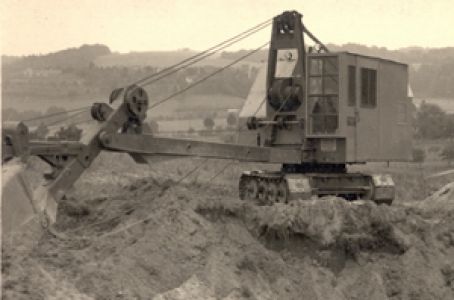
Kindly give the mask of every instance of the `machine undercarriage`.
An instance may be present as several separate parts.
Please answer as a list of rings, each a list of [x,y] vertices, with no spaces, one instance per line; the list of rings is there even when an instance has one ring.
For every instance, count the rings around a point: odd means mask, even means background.
[[[240,178],[239,185],[239,195],[241,199],[257,202],[262,205],[271,205],[275,203],[288,203],[295,200],[307,200],[315,197],[333,196],[337,196],[350,201],[362,199],[365,200],[371,200],[379,204],[391,204],[394,198],[395,192],[393,180],[389,175],[372,175],[360,173],[334,172],[314,173],[310,172],[304,173],[293,172],[293,173],[286,172],[285,170],[277,172],[261,171],[248,171],[243,173]]]

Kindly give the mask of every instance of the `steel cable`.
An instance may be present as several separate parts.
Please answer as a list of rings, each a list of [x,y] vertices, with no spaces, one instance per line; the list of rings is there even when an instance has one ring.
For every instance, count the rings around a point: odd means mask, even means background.
[[[158,77],[144,83],[137,84],[140,85],[138,86],[144,87],[154,83],[179,71],[193,65],[198,62],[203,60],[215,54],[219,51],[229,47],[234,44],[247,37],[269,26],[269,24],[267,25],[262,27],[254,31],[249,33],[245,36],[235,41],[228,43],[220,48],[216,50],[198,58],[184,65],[179,66],[178,68],[173,68],[175,69],[170,68],[168,72]]]
[[[188,63],[192,60],[197,59],[202,56],[209,54],[208,56],[204,57],[205,58],[214,54],[221,49],[215,50],[215,49],[220,47],[224,47],[225,44],[229,43],[233,44],[265,28],[271,24],[272,18],[265,21],[256,25],[241,33],[237,35],[205,50],[182,61],[171,66],[167,67],[159,72],[145,77],[133,83],[133,84],[142,85],[143,82],[153,78],[171,70],[178,67],[183,64]],[[247,35],[244,38],[243,35]],[[215,52],[209,52],[213,50]],[[251,31],[255,31],[251,33]]]
[[[206,182],[203,183],[208,184],[209,184],[213,182],[216,178],[227,170],[227,168],[238,162],[237,160],[233,160],[229,162],[214,175]]]
[[[69,113],[82,111],[83,110],[87,110],[91,108],[91,106],[83,106],[85,107],[75,108],[77,109],[67,110],[63,111],[49,114],[41,116],[30,118],[31,119],[22,120],[22,122],[29,122],[46,119],[56,116]]]
[[[271,42],[266,42],[266,43],[244,55],[230,63],[217,70],[202,78],[188,86],[158,101],[149,107],[148,110],[152,109],[171,99],[176,96],[183,93],[192,88],[223,71],[228,68],[236,64],[242,60],[254,54],[269,44]]]
[[[143,78],[133,83],[138,85],[145,86],[151,84],[160,80],[178,71],[194,64],[206,58],[215,54],[220,50],[224,49],[265,28],[271,24],[272,18],[258,24],[239,34],[222,42],[186,59],[164,69],[157,73],[153,74]],[[29,122],[46,119],[56,116],[68,113],[74,112],[78,112],[86,109],[90,109],[92,106],[85,106],[79,108],[53,113],[24,120],[21,122]],[[150,82],[145,82],[150,79],[154,79]],[[161,75],[166,72],[169,72],[163,75]],[[160,78],[153,78],[158,76]]]
[[[65,118],[57,120],[48,124],[45,124],[45,126],[55,126],[55,125],[69,121],[73,118],[77,116],[81,115],[89,111],[88,109],[86,110],[84,110],[80,111],[68,116],[65,116]]]

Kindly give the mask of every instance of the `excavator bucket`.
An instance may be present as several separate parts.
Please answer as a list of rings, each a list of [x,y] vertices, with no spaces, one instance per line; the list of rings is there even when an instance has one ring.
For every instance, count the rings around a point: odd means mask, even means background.
[[[21,123],[7,123],[3,123],[2,136],[2,158],[3,162],[2,167],[2,191],[1,214],[2,233],[5,241],[13,240],[20,233],[36,234],[43,226],[45,227],[54,222],[56,218],[56,204],[50,196],[45,186],[40,186],[34,192],[28,180],[26,175],[28,148],[28,131],[26,126]]]
[[[25,165],[19,161],[13,161],[4,165],[2,169],[2,222],[3,234],[7,234],[16,229],[18,229],[29,222],[35,215],[36,211],[33,204],[33,195],[29,185],[28,185],[24,175]]]
[[[36,226],[37,210],[33,200],[33,193],[29,185],[25,176],[25,171],[26,165],[18,159],[14,159],[3,165],[2,170],[2,204],[1,208],[2,212],[2,231],[4,237],[8,237],[16,232],[24,231],[30,226]]]

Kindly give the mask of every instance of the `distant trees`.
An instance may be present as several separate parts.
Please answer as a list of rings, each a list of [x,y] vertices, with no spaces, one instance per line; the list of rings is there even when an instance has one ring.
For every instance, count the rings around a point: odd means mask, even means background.
[[[454,115],[448,114],[442,110],[439,106],[432,104],[428,104],[423,102],[420,107],[417,113],[416,120],[416,137],[426,139],[434,139],[447,138],[454,137]]]
[[[419,148],[415,148],[412,153],[413,161],[414,162],[416,162],[421,163],[425,161],[425,156],[426,158],[425,152],[424,150]]]
[[[237,118],[236,114],[232,113],[229,113],[226,120],[228,127],[232,127],[236,126],[238,122],[238,118]]]
[[[100,45],[84,46],[77,48],[73,48],[45,55],[38,55],[19,58],[2,67],[2,74],[4,86],[3,95],[11,98],[16,97],[44,98],[48,99],[75,98],[88,95],[94,96],[107,95],[115,88],[140,79],[155,73],[164,67],[160,59],[163,54],[152,54],[138,57],[133,54],[118,61],[116,56],[107,56],[111,53],[107,47]],[[246,97],[256,74],[256,66],[245,64],[218,73],[207,81],[197,85],[184,93],[193,95],[208,94],[221,94],[242,97]],[[162,97],[176,92],[205,77],[209,74],[219,70],[219,65],[215,62],[213,65],[193,66],[161,79],[148,89],[153,96]],[[169,58],[172,58],[172,52],[168,52]],[[137,67],[142,63],[139,59],[143,59],[143,66]],[[144,66],[148,63],[152,63],[152,66]],[[175,61],[180,57],[176,54]],[[99,61],[98,57],[103,57]],[[103,61],[108,63],[103,65]]]
[[[442,151],[441,154],[442,159],[448,161],[450,165],[454,159],[454,143],[450,142],[452,143],[447,144]]]
[[[416,95],[422,96],[454,98],[454,56],[441,58],[438,63],[431,64],[429,63],[422,63],[420,67],[411,70],[411,75],[410,79]]]
[[[44,69],[49,68],[57,69],[68,68],[86,68],[95,59],[100,56],[107,55],[111,53],[109,48],[107,46],[98,44],[96,45],[83,45],[78,48],[70,48],[53,53],[51,53],[44,55],[34,55],[26,56],[13,62],[19,67],[24,68]]]
[[[55,137],[56,139],[63,140],[76,141],[80,140],[82,133],[83,130],[79,128],[75,125],[72,124],[67,127],[60,127],[59,131],[56,132]]]
[[[33,139],[45,139],[49,132],[49,130],[47,126],[42,123],[40,123],[38,127],[37,127],[35,131],[30,132],[30,138]]]
[[[78,48],[72,48],[44,55],[33,55],[25,57],[3,57],[6,63],[2,65],[4,87],[7,93],[35,96],[40,92],[42,96],[48,98],[53,95],[57,98],[62,95],[69,96],[65,87],[59,84],[57,88],[51,88],[56,81],[56,77],[49,77],[47,82],[43,76],[39,81],[33,83],[29,91],[23,89],[31,82],[19,83],[25,79],[33,81],[32,77],[23,76],[24,70],[41,71],[39,70],[63,71],[62,77],[63,85],[68,84],[72,81],[76,82],[73,86],[83,88],[87,93],[98,93],[94,96],[107,94],[114,88],[139,79],[156,72],[164,67],[163,62],[175,63],[182,59],[181,51],[164,53],[132,53],[120,56],[111,54],[109,48],[103,45],[84,45]],[[369,47],[362,45],[349,43],[341,46],[333,45],[327,46],[334,51],[349,51],[401,61],[410,64],[410,83],[417,97],[437,97],[454,98],[454,47],[432,49],[415,47],[397,50],[389,50],[383,47]],[[243,65],[237,64],[235,68],[229,68],[193,88],[187,93],[198,94],[208,94],[217,93],[242,97],[246,96],[258,70],[258,62],[265,61],[269,50],[261,50],[245,59]],[[188,68],[159,81],[155,86],[154,95],[159,92],[168,93],[175,92],[177,81],[181,88],[219,69],[223,62],[213,59],[211,65],[207,65]],[[239,59],[251,50],[221,52],[220,58],[230,60]],[[75,89],[69,95],[82,96],[81,90]],[[16,84],[9,84],[11,78]],[[59,90],[63,93],[55,95]],[[152,66],[139,67],[147,64]]]
[[[211,118],[208,117],[203,120],[203,124],[207,129],[211,131],[214,128],[215,124],[214,120]]]

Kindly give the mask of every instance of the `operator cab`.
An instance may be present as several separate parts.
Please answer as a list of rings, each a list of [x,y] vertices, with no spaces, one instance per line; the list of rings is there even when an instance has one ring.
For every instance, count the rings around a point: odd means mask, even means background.
[[[407,65],[394,61],[347,52],[307,53],[305,76],[296,71],[297,52],[293,49],[278,49],[277,61],[267,106],[262,104],[267,97],[265,81],[269,67],[265,65],[259,71],[255,82],[240,114],[240,118],[247,119],[253,116],[259,120],[265,120],[269,122],[249,132],[240,132],[239,143],[252,144],[252,136],[261,135],[262,146],[285,147],[303,147],[316,149],[311,153],[305,153],[307,160],[315,160],[320,163],[354,163],[372,161],[396,161],[409,160],[411,156],[411,101],[408,95],[408,74]],[[272,125],[279,118],[287,119],[285,126]],[[295,83],[301,80],[300,87],[295,89]],[[266,140],[272,139],[271,143],[265,144]]]
[[[307,110],[308,112],[308,130],[310,134],[332,135],[338,133],[339,125],[339,65],[337,56],[309,56],[309,61],[308,98]]]
[[[411,107],[411,102],[407,94],[408,84],[408,74],[407,65],[389,60],[346,52],[308,54],[307,81],[307,92],[306,137],[314,143],[320,150],[322,159],[329,159],[328,153],[345,153],[344,159],[347,163],[375,161],[409,160],[411,156],[411,120],[409,114]]]

